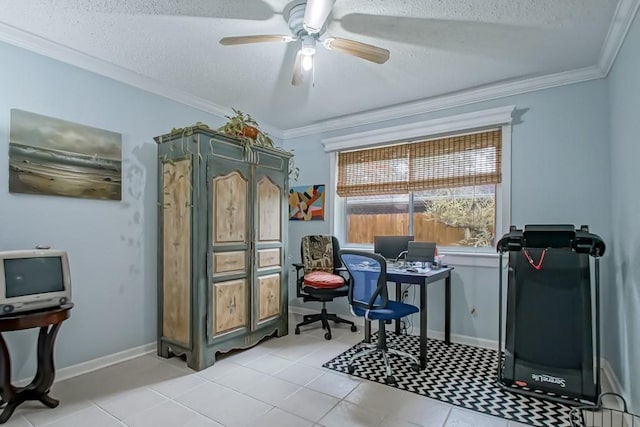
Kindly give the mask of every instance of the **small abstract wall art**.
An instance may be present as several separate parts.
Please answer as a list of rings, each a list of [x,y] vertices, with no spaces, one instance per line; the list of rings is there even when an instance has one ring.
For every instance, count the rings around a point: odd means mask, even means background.
[[[12,108],[11,115],[9,152],[9,191],[13,193],[23,193],[112,200],[121,200],[121,179],[122,165],[121,152],[122,138],[121,134],[78,124]]]
[[[308,185],[306,186],[295,186],[290,188],[289,195],[289,219],[303,221],[324,220],[325,200],[325,185]]]

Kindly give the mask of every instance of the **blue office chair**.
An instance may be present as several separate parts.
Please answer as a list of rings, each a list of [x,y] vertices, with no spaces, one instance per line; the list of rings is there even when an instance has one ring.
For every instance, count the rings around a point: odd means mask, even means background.
[[[396,381],[393,377],[388,355],[407,357],[413,362],[411,366],[415,371],[419,371],[420,367],[418,359],[413,355],[387,346],[385,323],[392,320],[403,318],[419,311],[418,307],[388,299],[388,293],[386,275],[386,260],[380,255],[369,252],[343,249],[339,251],[341,260],[351,276],[352,280],[348,295],[348,299],[351,306],[352,313],[357,316],[363,317],[368,320],[379,320],[378,339],[376,344],[363,344],[355,355],[351,357],[348,363],[348,370],[351,375],[355,370],[353,363],[356,359],[373,353],[381,353],[386,367],[386,374],[385,383],[394,385]]]

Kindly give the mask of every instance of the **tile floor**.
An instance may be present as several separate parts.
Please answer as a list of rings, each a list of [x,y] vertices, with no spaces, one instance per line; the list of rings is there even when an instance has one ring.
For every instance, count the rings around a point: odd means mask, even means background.
[[[519,424],[465,410],[414,394],[324,369],[321,365],[362,339],[362,332],[353,333],[347,328],[333,327],[333,340],[325,341],[320,327],[303,330],[301,335],[293,335],[294,326],[290,326],[290,334],[286,337],[269,339],[250,349],[224,355],[211,367],[200,372],[191,371],[180,358],[165,359],[150,354],[56,383],[50,395],[61,400],[59,408],[49,409],[37,402],[28,402],[20,406],[5,426],[10,427],[46,426],[51,427],[103,427],[120,426],[143,427],[202,427],[207,426],[298,427],[377,426],[381,427],[452,426],[514,427]],[[290,325],[300,320],[292,315]]]

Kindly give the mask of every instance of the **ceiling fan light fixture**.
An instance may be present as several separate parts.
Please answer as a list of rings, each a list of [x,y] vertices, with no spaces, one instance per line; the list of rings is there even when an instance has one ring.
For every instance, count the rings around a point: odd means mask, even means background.
[[[325,39],[322,43],[324,47],[328,50],[333,50],[332,47],[332,43],[335,39],[330,37],[330,38]]]
[[[316,50],[315,45],[316,45],[316,41],[314,37],[309,35],[307,35],[302,37],[302,42],[301,53],[306,56],[311,56],[315,54]]]
[[[312,69],[313,67],[313,55],[307,55],[303,54],[302,56],[302,60],[301,64],[304,71],[308,71]]]
[[[353,40],[334,37],[330,37],[320,40],[325,32],[329,18],[336,0],[287,0],[291,2],[283,10],[283,16],[290,30],[292,35],[275,35],[271,34],[225,37],[220,40],[221,45],[239,45],[255,43],[300,41],[300,46],[295,59],[291,84],[297,86],[309,81],[314,85],[314,76],[316,45],[318,41],[324,48],[379,64],[382,64],[389,60],[390,53],[387,49]]]

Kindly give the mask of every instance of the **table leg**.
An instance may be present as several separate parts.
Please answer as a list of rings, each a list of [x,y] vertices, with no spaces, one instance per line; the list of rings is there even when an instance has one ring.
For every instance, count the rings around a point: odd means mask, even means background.
[[[402,301],[401,288],[401,284],[400,282],[396,282],[396,301]],[[400,319],[396,319],[395,322],[395,332],[398,336],[401,332],[401,326]]]
[[[426,369],[427,351],[427,286],[423,285],[420,288],[419,304],[420,314],[420,369]]]
[[[50,408],[54,408],[58,406],[59,402],[47,395],[55,379],[55,370],[53,352],[55,340],[60,327],[60,323],[51,326],[50,330],[46,327],[41,327],[38,339],[38,355],[37,353],[38,363],[37,372],[30,386],[34,397],[42,403]]]
[[[449,273],[445,280],[445,344],[451,344],[450,336],[451,324],[451,274]]]
[[[0,366],[1,403],[6,405],[0,415],[0,423],[5,423],[11,416],[17,406],[15,402],[15,389],[11,384],[11,368],[10,357],[6,343],[1,333],[0,334],[0,355],[2,358]]]
[[[6,423],[17,407],[24,402],[28,400],[37,400],[48,407],[53,408],[58,407],[59,401],[48,396],[51,387],[54,381],[55,375],[55,370],[53,356],[54,343],[60,326],[60,322],[51,326],[51,328],[44,326],[40,328],[37,347],[37,371],[32,381],[27,386],[17,388],[11,385],[10,377],[11,373],[11,365],[8,350],[5,341],[0,333],[0,348],[3,362],[0,367],[0,385],[2,393],[2,402],[7,402],[0,417],[0,424]]]

